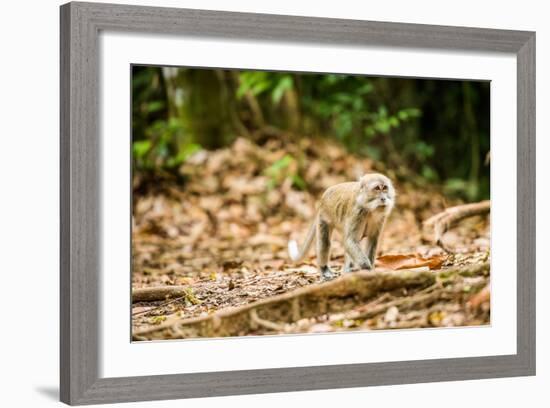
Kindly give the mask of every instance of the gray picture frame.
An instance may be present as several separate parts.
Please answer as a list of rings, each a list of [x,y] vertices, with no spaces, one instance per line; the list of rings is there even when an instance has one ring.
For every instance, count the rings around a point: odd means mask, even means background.
[[[535,32],[286,16],[77,2],[61,6],[61,86],[60,129],[61,133],[60,192],[61,213],[60,346],[60,400],[71,405],[293,391],[533,375],[535,371]],[[517,353],[513,355],[289,368],[115,378],[99,378],[99,285],[101,232],[99,225],[100,175],[99,122],[99,60],[98,37],[101,30],[178,35],[361,46],[370,45],[512,53],[517,57]],[[498,134],[493,141],[498,144]]]

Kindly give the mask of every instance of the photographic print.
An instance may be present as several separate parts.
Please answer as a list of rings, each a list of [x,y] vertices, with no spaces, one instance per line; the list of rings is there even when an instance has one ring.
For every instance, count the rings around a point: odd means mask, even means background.
[[[329,73],[281,72],[185,67],[132,65],[131,69],[132,105],[131,123],[132,203],[132,281],[131,312],[133,341],[411,329],[490,325],[490,82],[480,81],[401,78]]]

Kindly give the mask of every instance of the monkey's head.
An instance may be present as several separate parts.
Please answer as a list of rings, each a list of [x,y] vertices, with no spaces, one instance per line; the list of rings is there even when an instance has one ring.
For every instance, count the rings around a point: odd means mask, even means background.
[[[391,180],[385,175],[377,173],[370,173],[372,174],[367,174],[361,177],[359,181],[362,195],[364,200],[364,206],[370,211],[383,210],[388,214],[392,209],[395,202],[395,191]]]

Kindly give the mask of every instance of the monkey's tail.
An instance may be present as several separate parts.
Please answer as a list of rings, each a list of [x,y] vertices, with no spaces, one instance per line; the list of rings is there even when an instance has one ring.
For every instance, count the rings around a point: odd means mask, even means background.
[[[305,240],[301,249],[299,249],[297,241],[291,239],[288,243],[288,249],[289,255],[292,261],[297,262],[303,259],[306,254],[311,246],[316,233],[316,222],[317,218],[316,216],[309,229]]]

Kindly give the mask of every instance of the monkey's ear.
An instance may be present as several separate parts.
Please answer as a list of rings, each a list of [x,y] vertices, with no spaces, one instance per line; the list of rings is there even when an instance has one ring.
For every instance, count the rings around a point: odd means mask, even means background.
[[[367,181],[368,183],[367,176],[366,178],[364,174],[363,176],[359,177],[360,188],[362,189],[366,189],[367,187]]]

